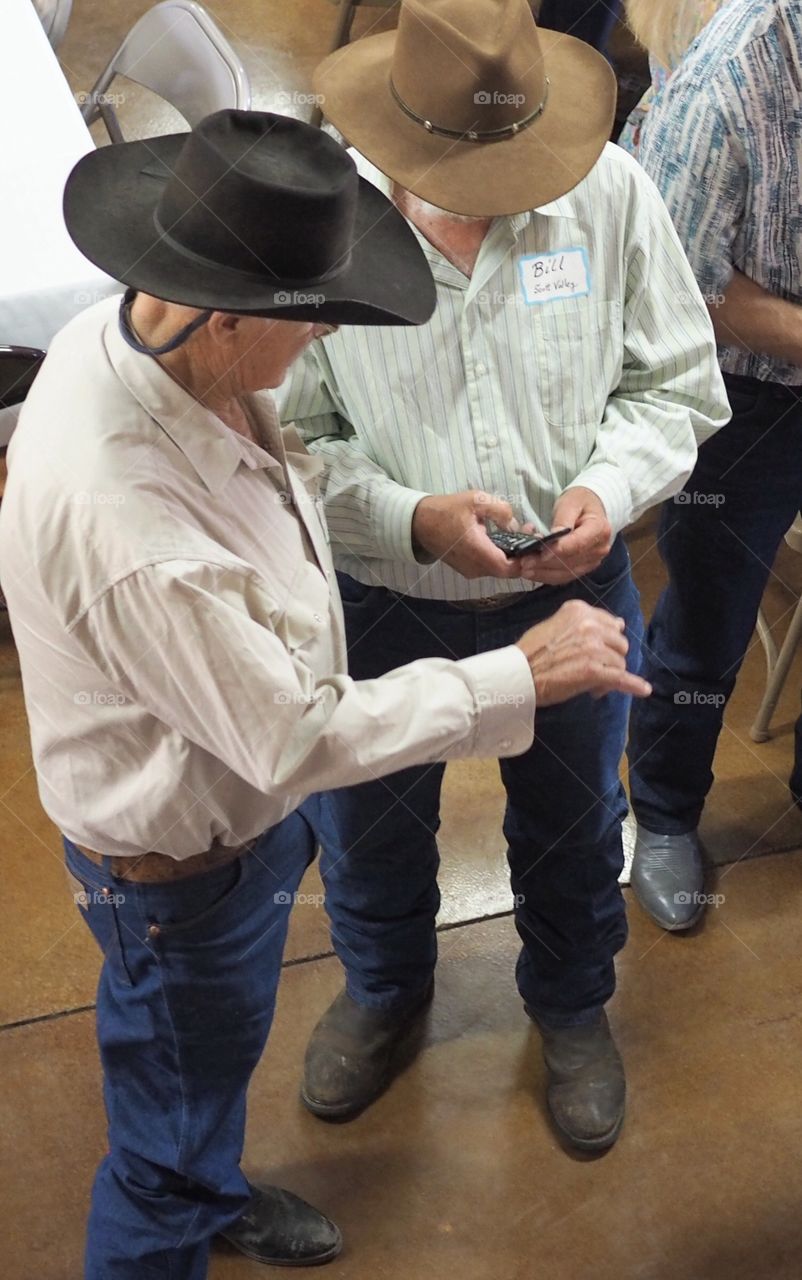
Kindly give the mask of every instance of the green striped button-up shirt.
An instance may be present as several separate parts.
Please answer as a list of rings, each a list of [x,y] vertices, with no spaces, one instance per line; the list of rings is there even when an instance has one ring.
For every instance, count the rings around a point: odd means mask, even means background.
[[[522,579],[464,578],[442,562],[423,564],[416,560],[411,535],[412,512],[423,495],[481,488],[510,502],[518,519],[548,530],[555,501],[566,488],[580,484],[598,493],[616,532],[653,504],[679,490],[694,466],[697,445],[728,421],[730,415],[709,315],[665,207],[649,178],[627,154],[609,145],[590,174],[568,195],[540,209],[492,221],[469,280],[419,234],[437,284],[437,307],[432,320],[422,327],[347,327],[313,347],[293,369],[278,395],[281,417],[299,426],[310,448],[326,459],[326,513],[337,567],[359,580],[421,598],[461,599],[522,590]],[[357,155],[360,172],[388,194],[390,181]]]

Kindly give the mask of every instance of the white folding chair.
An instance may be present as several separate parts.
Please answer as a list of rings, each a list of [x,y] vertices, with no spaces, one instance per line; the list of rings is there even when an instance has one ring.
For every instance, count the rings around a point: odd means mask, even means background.
[[[57,49],[65,34],[71,13],[73,0],[34,0],[34,4],[52,48]]]
[[[234,51],[216,24],[202,6],[194,0],[164,0],[145,13],[133,27],[97,81],[81,110],[88,124],[101,116],[113,143],[125,141],[113,107],[114,95],[109,95],[109,87],[116,76],[121,75],[151,90],[169,102],[193,128],[206,115],[224,108],[250,109],[251,91],[248,76]]]
[[[765,650],[767,665],[767,680],[765,692],[750,732],[752,739],[757,742],[766,742],[770,737],[770,724],[802,636],[802,597],[796,607],[783,644],[778,651],[762,610],[758,614],[757,629]],[[785,536],[785,541],[794,551],[802,553],[802,515],[798,515],[794,523]]]
[[[0,418],[4,418],[13,411],[15,415],[26,396],[45,356],[45,351],[27,347],[0,345]],[[0,450],[0,502],[2,502],[6,479],[5,444]],[[0,612],[6,613],[5,599],[0,588]]]

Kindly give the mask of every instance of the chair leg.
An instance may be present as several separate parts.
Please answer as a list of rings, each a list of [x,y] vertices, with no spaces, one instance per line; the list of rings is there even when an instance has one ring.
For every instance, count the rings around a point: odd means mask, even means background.
[[[98,108],[99,112],[110,138],[111,142],[115,144],[124,142],[125,140],[119,125],[116,114],[111,106],[107,103],[100,103]]]
[[[331,48],[331,53],[350,41],[350,35],[356,8],[358,7],[358,0],[340,0],[338,22]]]
[[[767,681],[769,680],[777,662],[778,656],[778,649],[766,620],[762,607],[758,613],[756,629],[764,650],[767,668]]]
[[[339,11],[337,24],[330,50],[332,53],[349,42],[355,12],[359,0],[339,0]],[[310,116],[310,124],[320,128],[324,112],[320,106],[316,106]]]
[[[786,636],[775,662],[771,664],[767,648],[767,659],[770,673],[767,682],[765,693],[750,731],[751,738],[758,743],[770,739],[769,726],[799,644],[802,639],[802,599],[799,600]]]

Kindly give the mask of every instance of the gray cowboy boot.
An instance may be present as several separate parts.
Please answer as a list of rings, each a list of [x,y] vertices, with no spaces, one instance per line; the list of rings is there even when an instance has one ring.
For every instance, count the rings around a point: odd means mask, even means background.
[[[704,910],[704,871],[699,841],[695,831],[677,835],[653,833],[638,825],[631,877],[631,884],[638,902],[658,925],[669,931],[678,931],[690,928],[698,921]]]

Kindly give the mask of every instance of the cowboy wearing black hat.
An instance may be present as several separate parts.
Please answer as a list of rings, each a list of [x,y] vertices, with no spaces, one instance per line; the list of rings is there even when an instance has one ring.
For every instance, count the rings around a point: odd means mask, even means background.
[[[130,287],[120,303],[108,299],[79,317],[57,337],[27,402],[12,447],[0,532],[5,589],[18,646],[42,804],[63,833],[74,899],[105,954],[97,999],[97,1030],[104,1071],[110,1149],[96,1173],[88,1235],[86,1280],[201,1280],[217,1232],[259,1261],[287,1265],[319,1264],[337,1256],[341,1235],[328,1219],[287,1191],[250,1185],[240,1168],[247,1087],[270,1027],[290,906],[318,841],[327,840],[320,791],[435,758],[520,752],[532,741],[534,707],[587,689],[649,692],[626,672],[622,622],[579,605],[502,650],[461,663],[426,663],[359,685],[347,677],[342,616],[317,490],[319,465],[279,423],[266,388],[276,386],[304,347],[342,323],[417,324],[429,318],[435,298],[429,270],[404,221],[332,139],[297,121],[260,113],[223,112],[206,118],[193,133],[106,148],[82,159],[67,184],[64,216],[80,249]]]

